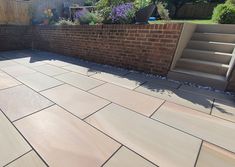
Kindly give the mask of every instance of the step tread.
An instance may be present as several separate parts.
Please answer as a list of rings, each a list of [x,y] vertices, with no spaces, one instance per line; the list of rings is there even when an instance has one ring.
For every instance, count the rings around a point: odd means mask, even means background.
[[[205,50],[201,50],[195,49],[186,48],[183,50],[187,51],[196,52],[208,54],[214,54],[219,55],[223,56],[221,55],[225,56],[223,55],[230,56],[232,57],[234,54],[221,52],[209,51]]]
[[[234,46],[235,48],[235,43],[230,43],[222,42],[218,42],[214,41],[216,42],[212,41],[207,41],[193,40],[188,41],[191,42],[196,43],[200,43],[213,44],[226,45]]]
[[[224,33],[212,32],[196,32],[193,34],[200,34],[211,35],[215,35],[228,36],[234,36],[235,38],[235,34],[228,33]]]

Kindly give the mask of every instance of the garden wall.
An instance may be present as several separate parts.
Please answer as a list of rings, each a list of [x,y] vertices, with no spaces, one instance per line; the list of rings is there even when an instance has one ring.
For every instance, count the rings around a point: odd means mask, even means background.
[[[137,70],[155,74],[166,75],[170,68],[177,44],[183,25],[179,23],[173,24],[145,25],[101,25],[87,26],[89,25],[59,27],[53,26],[38,26],[34,27],[34,31],[33,44],[35,49],[43,50],[63,54],[75,56],[83,59],[105,64]]]
[[[0,51],[14,50],[27,49],[31,48],[32,44],[32,28],[28,26],[16,26],[4,25],[0,25]]]

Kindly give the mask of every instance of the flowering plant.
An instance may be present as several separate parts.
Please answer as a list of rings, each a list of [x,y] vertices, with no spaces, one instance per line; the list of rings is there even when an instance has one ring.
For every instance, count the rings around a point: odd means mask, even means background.
[[[49,19],[53,17],[53,14],[52,9],[48,8],[49,9],[45,9],[43,12],[45,18]]]
[[[135,13],[135,9],[133,3],[126,3],[119,5],[115,7],[113,7],[112,11],[110,15],[111,15],[112,23],[116,23],[127,24],[132,23]]]

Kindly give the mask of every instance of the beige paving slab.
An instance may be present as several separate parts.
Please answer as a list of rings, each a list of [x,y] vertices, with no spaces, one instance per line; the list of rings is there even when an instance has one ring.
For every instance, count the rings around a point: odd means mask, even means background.
[[[168,166],[181,167],[189,167],[194,165],[201,142],[202,141],[184,133],[169,127],[163,124],[146,117],[114,104],[111,104],[93,115],[85,120],[94,126],[112,137],[126,146],[159,166],[164,167]]]
[[[26,85],[30,87],[36,91],[41,91],[47,89],[63,84],[64,83],[60,81],[46,75],[36,72],[36,73],[25,75],[19,76],[21,77],[16,77],[17,79]]]
[[[32,115],[14,123],[17,127],[37,151],[48,164],[48,165],[52,167],[56,166],[83,167],[99,167],[117,150],[120,145],[116,142],[103,134],[59,107],[58,106],[54,106],[47,109]]]
[[[39,60],[39,58],[35,57],[31,56],[33,57],[26,57],[14,59],[12,60],[20,64],[27,66],[30,66],[28,67],[33,66],[31,67],[38,66],[46,64],[44,62]]]
[[[220,100],[218,100],[216,99],[213,106],[212,111],[212,113],[211,114],[216,116],[230,121],[235,122],[235,103],[227,102]]]
[[[108,162],[103,166],[106,167],[155,167],[157,166],[153,164],[143,158],[137,154],[128,149],[124,147],[122,147]]]
[[[208,143],[204,142],[201,149],[198,160],[196,166],[197,167],[234,167],[235,165],[235,154],[232,153]]]
[[[46,167],[45,163],[42,161],[34,151],[31,151],[20,158],[14,161],[5,167]]]
[[[3,71],[15,77],[17,77],[23,75],[35,73],[36,71],[33,70],[25,66],[21,65],[17,65],[13,66],[2,68]]]
[[[72,64],[71,63],[59,60],[52,59],[51,60],[47,60],[43,61],[54,66],[61,67],[67,66]]]
[[[17,131],[12,124],[11,124],[0,110],[0,152],[0,166],[4,166],[5,165],[22,155],[27,152],[31,149],[30,147],[20,134]]]
[[[166,102],[153,116],[154,119],[158,120],[176,128],[191,134],[203,139],[209,142],[224,148],[233,152],[235,152],[235,133],[233,133],[235,130],[235,124],[231,122],[223,120],[219,118],[199,112],[195,110],[189,109],[189,108],[172,103]]]
[[[233,96],[227,95],[228,94],[222,92],[218,92],[207,90],[200,88],[191,86],[183,85],[179,88],[181,90],[188,91],[192,93],[199,94],[206,96],[215,98],[216,99],[227,100],[231,101],[235,101],[235,98]]]
[[[99,80],[88,77],[77,73],[71,72],[63,74],[56,76],[55,77],[55,78],[64,82],[72,85],[79,88],[87,91],[88,90],[98,86],[104,83],[104,82]]]
[[[20,84],[22,84],[10,76],[3,72],[0,72],[0,89],[3,89],[15,86]]]
[[[212,104],[213,102],[213,98],[208,97],[201,95],[194,94],[187,92],[174,89],[167,86],[159,85],[151,85],[151,86],[147,83],[137,88],[136,91],[139,92],[152,96],[159,98],[164,99],[168,101],[183,105],[187,107],[201,111],[209,114],[211,111]]]
[[[7,67],[18,65],[19,64],[11,60],[0,60],[0,69]]]
[[[35,67],[32,68],[35,70],[45,74],[51,76],[62,74],[68,72],[67,70],[51,65],[47,64],[44,65]]]
[[[124,87],[130,89],[134,89],[146,81],[143,77],[143,79],[139,78],[138,80],[134,80],[134,78],[132,78],[132,79],[125,76],[116,75],[104,72],[100,72],[94,75],[92,75],[92,77],[98,79],[111,83]]]
[[[27,115],[42,109],[49,106],[53,104],[53,103],[29,88],[25,86],[21,85],[15,87],[3,90],[0,91],[0,107],[4,113],[8,116],[11,121],[13,121]]]
[[[108,104],[109,104],[109,102],[103,99],[90,94],[86,92],[66,84],[61,86],[60,86],[44,91],[40,92],[42,94],[51,100],[64,108],[77,116],[81,118],[84,118],[103,107]]]
[[[145,115],[148,116],[149,116],[165,101],[160,99],[159,99],[149,96],[130,90],[111,84],[108,83],[91,90],[90,92],[104,98],[109,100],[120,105],[128,108],[135,111]]]
[[[62,68],[64,69],[78,73],[85,75],[90,76],[96,73],[96,70],[90,68],[77,65],[68,65],[70,66],[66,66]]]

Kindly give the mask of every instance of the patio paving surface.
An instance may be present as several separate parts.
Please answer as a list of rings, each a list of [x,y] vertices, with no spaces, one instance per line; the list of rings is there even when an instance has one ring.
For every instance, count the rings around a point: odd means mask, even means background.
[[[234,97],[224,93],[216,92],[185,85],[179,82],[171,81],[154,76],[84,61],[79,59],[41,51],[22,50],[18,51],[0,52],[0,166],[13,167],[42,167],[46,166],[59,167],[153,167],[159,166],[164,167],[235,167],[235,101]]]

